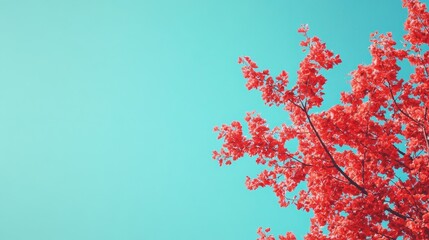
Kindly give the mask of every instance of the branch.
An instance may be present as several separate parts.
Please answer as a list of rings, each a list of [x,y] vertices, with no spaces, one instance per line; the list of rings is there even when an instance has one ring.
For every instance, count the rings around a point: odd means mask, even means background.
[[[385,209],[387,210],[387,211],[393,214],[398,217],[404,219],[405,221],[408,217],[405,216],[396,211],[389,207]]]
[[[390,83],[386,80],[391,97],[395,105],[401,113],[417,124],[420,125],[421,125],[421,123],[413,118],[407,113],[401,109],[401,108],[398,104],[393,94]]]
[[[396,183],[400,183],[399,184],[399,187],[407,192],[408,195],[411,196],[412,199],[414,203],[414,206],[419,213],[420,217],[423,215],[421,211],[425,211],[426,213],[429,212],[421,207],[421,203],[416,200],[414,196],[403,183],[399,177],[395,174],[395,177],[399,180],[395,183],[394,184],[397,185]]]
[[[407,154],[404,152],[394,145],[393,146],[401,155],[405,156]]]
[[[418,121],[412,117],[407,113],[401,109],[396,100],[393,94],[390,83],[386,79],[386,83],[387,82],[390,94],[395,105],[402,114],[403,114],[422,128],[425,142],[426,144],[427,151],[429,154],[429,143],[428,134],[427,136],[425,125]],[[427,114],[427,108],[425,108],[425,118]]]
[[[321,138],[318,132],[315,128],[308,113],[308,112],[304,106],[302,106],[302,109],[306,115],[307,119],[308,120],[311,127],[322,146],[329,157],[331,161],[334,166],[340,173],[342,175],[347,179],[348,183],[352,184],[354,186],[361,192],[366,195],[368,195],[368,193],[365,188],[364,188],[358,184],[352,179],[340,168],[331,154],[328,149],[324,142]],[[389,207],[385,209],[391,213],[400,218],[406,220],[408,217],[396,211]]]
[[[311,127],[322,146],[329,157],[329,158],[334,166],[340,173],[342,175],[347,179],[349,183],[356,187],[359,191],[366,195],[368,195],[368,192],[363,187],[358,184],[345,173],[338,165],[333,157],[329,151],[329,150],[322,139],[321,138],[318,132],[315,128],[312,122],[307,110],[302,105],[303,109],[303,110]]]

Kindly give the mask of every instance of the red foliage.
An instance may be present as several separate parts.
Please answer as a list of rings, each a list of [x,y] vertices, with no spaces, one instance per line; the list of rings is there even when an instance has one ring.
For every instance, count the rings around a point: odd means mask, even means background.
[[[297,30],[306,38],[300,44],[308,53],[299,66],[298,77],[294,86],[288,88],[288,74],[284,70],[276,77],[272,77],[268,70],[259,71],[257,65],[248,57],[239,58],[244,76],[247,80],[246,88],[261,90],[264,102],[268,105],[282,106],[290,115],[293,125],[284,125],[270,129],[263,117],[249,112],[245,118],[250,135],[244,136],[241,123],[237,122],[214,129],[224,141],[220,151],[214,151],[213,158],[228,165],[245,155],[256,157],[256,163],[267,166],[255,179],[247,177],[246,185],[251,191],[260,187],[271,187],[283,207],[293,204],[299,209],[315,212],[306,239],[365,239],[370,236],[379,239],[429,239],[429,123],[428,118],[429,96],[429,15],[425,5],[416,0],[403,0],[403,6],[408,9],[408,17],[405,24],[404,46],[397,46],[391,34],[372,33],[370,51],[372,58],[371,64],[358,66],[351,74],[351,92],[341,94],[341,103],[317,114],[310,110],[321,106],[323,99],[323,87],[326,81],[320,70],[328,70],[341,62],[340,57],[329,50],[319,38],[307,36],[309,26],[305,25]],[[398,79],[398,61],[408,61],[413,71],[408,79]],[[286,194],[291,194],[302,181],[308,187],[294,196],[286,198]],[[285,146],[292,138],[298,141],[298,151],[291,151]],[[270,229],[258,230],[259,239],[275,239],[272,235],[267,236]],[[296,239],[291,232],[278,239]]]

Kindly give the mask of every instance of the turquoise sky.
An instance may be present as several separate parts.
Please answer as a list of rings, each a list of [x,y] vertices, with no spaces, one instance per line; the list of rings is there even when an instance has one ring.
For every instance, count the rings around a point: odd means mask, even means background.
[[[368,63],[369,34],[375,30],[382,32],[393,31],[395,39],[400,39],[406,14],[399,0],[357,1],[220,0],[216,1],[185,0],[101,1],[82,0],[66,1],[12,1],[0,0],[0,195],[0,240],[47,240],[198,239],[217,240],[256,239],[256,228],[270,226],[275,234],[295,231],[300,239],[309,227],[309,215],[298,212],[293,208],[280,209],[270,188],[249,192],[244,185],[245,175],[255,176],[260,169],[249,159],[243,159],[230,167],[220,168],[211,158],[211,151],[221,146],[212,130],[213,126],[243,118],[247,111],[257,110],[274,125],[286,121],[287,115],[280,109],[270,109],[262,104],[259,93],[246,91],[237,60],[238,56],[249,55],[263,68],[270,68],[274,74],[285,68],[293,78],[303,55],[298,42],[303,38],[295,32],[301,23],[310,23],[310,34],[318,35],[335,52],[341,55],[343,63],[328,74],[326,107],[338,102],[339,92],[347,89],[348,74],[358,63]]]

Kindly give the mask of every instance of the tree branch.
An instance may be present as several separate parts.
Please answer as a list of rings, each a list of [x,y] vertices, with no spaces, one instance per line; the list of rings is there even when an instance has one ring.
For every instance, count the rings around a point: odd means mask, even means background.
[[[365,188],[356,183],[353,179],[352,179],[340,168],[331,154],[328,149],[324,142],[321,138],[313,123],[312,123],[310,115],[309,115],[307,110],[306,110],[303,105],[302,108],[306,116],[309,123],[317,138],[326,152],[335,168],[340,172],[340,174],[344,176],[350,184],[354,186],[361,192],[366,195],[368,195],[368,193]],[[386,208],[387,211],[404,220],[408,218],[408,217],[396,211],[389,207]]]
[[[408,217],[405,216],[396,211],[389,207],[385,209],[387,210],[387,211],[393,214],[398,217],[404,219],[405,221]]]
[[[348,182],[354,186],[361,192],[366,195],[368,195],[368,193],[365,188],[364,188],[358,184],[345,173],[338,165],[333,157],[329,151],[329,150],[322,139],[321,138],[318,132],[315,128],[313,123],[312,122],[307,110],[302,106],[304,112],[311,127],[320,143],[327,154],[331,162],[334,166],[340,173],[342,175],[346,178]]]

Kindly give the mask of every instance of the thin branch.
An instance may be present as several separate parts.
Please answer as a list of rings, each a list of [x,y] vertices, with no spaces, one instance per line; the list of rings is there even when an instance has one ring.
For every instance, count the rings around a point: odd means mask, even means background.
[[[402,114],[403,114],[414,122],[419,125],[421,125],[421,123],[416,120],[409,115],[409,114],[402,110],[400,106],[398,104],[395,97],[394,97],[391,87],[390,83],[386,80],[391,97],[395,105]]]
[[[405,221],[408,217],[405,216],[396,211],[389,207],[385,209],[387,210],[387,211],[393,214],[398,217],[404,219]]]
[[[394,145],[393,146],[401,155],[405,156],[407,154],[404,152]]]
[[[312,122],[307,110],[304,110],[304,112],[311,127],[322,146],[334,166],[340,173],[342,175],[347,179],[349,183],[356,187],[359,191],[366,195],[368,195],[368,193],[365,188],[364,188],[358,184],[345,173],[338,165],[333,157],[329,151],[329,150],[322,139],[321,138],[318,132],[315,128]],[[305,109],[303,105],[302,107]]]
[[[322,139],[321,138],[312,121],[310,116],[304,106],[302,106],[303,110],[306,115],[308,121],[317,138],[321,144],[331,161],[331,162],[334,166],[340,173],[342,175],[346,178],[348,182],[354,186],[361,192],[365,195],[368,195],[368,193],[365,188],[364,188],[358,184],[352,179],[340,168],[331,154],[329,150]],[[396,211],[389,207],[387,207],[386,210],[394,215],[403,219],[407,219],[408,217]]]

